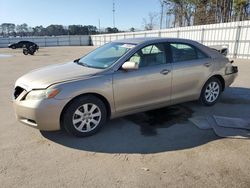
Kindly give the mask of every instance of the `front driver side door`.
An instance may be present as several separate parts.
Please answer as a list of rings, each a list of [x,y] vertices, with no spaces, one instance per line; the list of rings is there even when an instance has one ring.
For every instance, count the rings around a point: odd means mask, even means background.
[[[160,105],[166,105],[170,103],[171,93],[172,66],[170,60],[167,50],[167,46],[162,43],[158,43],[160,44],[155,44],[144,47],[135,53],[128,61],[132,61],[139,64],[139,70],[133,70],[127,71],[120,69],[114,73],[113,78],[113,86],[115,105],[117,113],[125,113],[132,110],[138,110],[142,108]]]

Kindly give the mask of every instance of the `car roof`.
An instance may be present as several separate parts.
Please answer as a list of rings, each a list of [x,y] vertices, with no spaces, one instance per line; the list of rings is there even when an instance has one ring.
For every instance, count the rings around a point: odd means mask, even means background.
[[[130,38],[113,41],[113,42],[124,43],[139,45],[141,44],[144,45],[155,43],[166,42],[184,43],[192,45],[198,48],[204,52],[209,56],[215,58],[225,58],[224,56],[215,50],[213,50],[210,48],[196,41],[191,40],[187,39],[179,38],[172,38],[154,37],[143,37],[141,38]]]
[[[32,43],[34,42],[28,41],[19,41],[19,42]]]
[[[146,43],[150,42],[154,43],[161,42],[176,42],[193,43],[197,43],[196,41],[188,40],[190,39],[175,38],[171,38],[155,37],[143,37],[139,38],[132,38],[122,39],[114,41],[115,42],[127,43],[136,44]]]

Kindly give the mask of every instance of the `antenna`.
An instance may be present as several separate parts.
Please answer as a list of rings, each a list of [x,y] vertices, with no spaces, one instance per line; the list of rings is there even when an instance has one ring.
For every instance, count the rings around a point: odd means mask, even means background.
[[[113,26],[115,29],[115,0],[113,0],[113,11],[112,9],[113,15]]]

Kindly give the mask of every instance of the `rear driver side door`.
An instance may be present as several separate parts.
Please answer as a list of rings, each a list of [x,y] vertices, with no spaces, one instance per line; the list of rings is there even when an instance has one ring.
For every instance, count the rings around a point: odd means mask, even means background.
[[[154,44],[144,47],[131,56],[127,61],[131,61],[135,62],[139,64],[139,69],[135,70],[126,71],[121,68],[113,74],[113,86],[115,105],[117,113],[125,113],[131,111],[154,106],[168,104],[170,103],[171,87],[172,71],[172,67],[168,53],[167,46],[163,43],[157,43],[159,44]]]
[[[176,43],[172,42],[174,43],[170,43],[170,48],[172,52],[173,76],[172,81],[172,91],[171,100],[173,104],[194,100],[198,99],[200,95],[201,90],[204,84],[210,76],[212,72],[213,68],[213,62],[211,58],[199,49],[191,44],[185,43],[179,43],[181,42]]]

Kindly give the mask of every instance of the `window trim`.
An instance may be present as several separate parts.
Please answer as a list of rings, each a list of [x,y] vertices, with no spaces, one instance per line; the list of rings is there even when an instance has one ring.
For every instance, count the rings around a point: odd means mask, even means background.
[[[168,42],[169,49],[171,53],[171,63],[180,63],[188,61],[195,61],[205,59],[212,58],[203,51],[199,48],[192,44],[185,42]],[[173,52],[171,46],[171,44],[181,44],[190,46],[195,49],[196,59],[189,60],[183,61],[177,61],[177,62],[173,60]],[[198,51],[199,51],[206,57],[204,58],[198,58],[197,50]]]
[[[168,42],[156,42],[158,43],[154,43],[148,44],[142,47],[135,52],[126,59],[127,60],[123,62],[118,70],[120,70],[123,64],[126,62],[133,56],[137,53],[144,48],[149,47],[147,46],[159,45],[163,45],[164,47],[166,62],[167,63],[162,64],[152,65],[150,66],[140,67],[138,70],[142,68],[150,67],[153,66],[162,65],[166,65],[171,64],[172,58],[172,54],[170,50],[171,50],[170,48],[170,44],[169,46]]]

